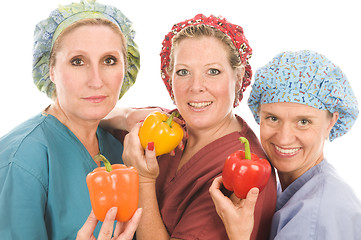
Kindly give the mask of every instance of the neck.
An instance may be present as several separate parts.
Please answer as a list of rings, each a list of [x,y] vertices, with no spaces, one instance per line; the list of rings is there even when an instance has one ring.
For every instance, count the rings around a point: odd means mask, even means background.
[[[221,124],[217,124],[217,126],[210,128],[206,129],[202,129],[192,128],[189,126],[187,126],[188,133],[188,137],[187,144],[185,148],[180,162],[178,166],[178,170],[186,163],[188,162],[191,157],[204,147],[210,143],[222,137],[235,131],[241,131],[242,127],[239,123],[236,117],[232,112],[224,120]]]
[[[187,126],[189,136],[187,146],[191,145],[198,145],[200,144],[205,146],[206,145],[222,137],[235,131],[241,131],[242,127],[233,113],[230,113],[229,115],[224,118],[222,122],[221,122],[215,126],[210,127],[212,128],[201,129],[193,128],[189,126]]]
[[[311,164],[298,169],[291,172],[282,172],[278,171],[278,174],[282,190],[283,191],[291,184],[309,170],[313,167],[317,165],[322,162],[324,158],[323,154],[321,154],[319,158],[314,162]]]
[[[99,147],[98,140],[96,134],[97,129],[100,121],[91,121],[80,119],[75,116],[64,111],[57,102],[53,103],[46,111],[47,113],[52,115],[55,117],[64,125],[75,135],[88,151],[92,157],[99,153]]]
[[[178,168],[179,169],[196,153],[204,147],[216,140],[235,131],[241,131],[242,127],[239,123],[236,117],[232,112],[222,122],[216,126],[210,128],[204,129],[193,128],[187,125],[188,133],[188,138],[186,147],[183,153],[181,162]]]

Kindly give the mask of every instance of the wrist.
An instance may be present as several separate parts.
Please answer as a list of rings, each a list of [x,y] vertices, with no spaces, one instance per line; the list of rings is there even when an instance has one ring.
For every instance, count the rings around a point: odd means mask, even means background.
[[[226,227],[226,230],[229,240],[249,240],[251,236],[252,230],[253,229],[245,229],[240,226],[240,225],[233,223],[233,224]]]
[[[156,181],[156,178],[154,178],[143,176],[139,174],[139,184],[146,185],[151,185],[151,184],[155,185]]]

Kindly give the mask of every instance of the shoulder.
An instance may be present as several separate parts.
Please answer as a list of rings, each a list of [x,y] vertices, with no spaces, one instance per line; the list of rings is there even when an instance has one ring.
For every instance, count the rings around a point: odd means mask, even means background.
[[[338,174],[335,168],[325,160],[324,160],[323,164],[317,179],[322,185],[321,205],[322,205],[325,212],[330,211],[330,208],[335,210],[334,213],[338,209],[343,210],[340,211],[341,215],[349,216],[355,213],[361,214],[361,203],[353,190]]]
[[[44,124],[45,118],[39,115],[38,115],[26,121],[19,125],[7,134],[0,138],[0,144],[7,147],[0,149],[1,164],[5,161],[11,159],[16,155],[21,154],[25,151],[28,156],[36,150],[34,149],[42,148],[44,145],[44,140],[45,136],[44,132],[44,128],[40,127]]]
[[[242,118],[240,116],[236,115],[237,118],[239,122],[242,126],[242,130],[240,133],[240,135],[246,138],[249,142],[251,150],[251,152],[257,155],[258,157],[263,158],[267,158],[267,157],[264,151],[258,138],[254,132],[249,126],[246,121]]]
[[[293,230],[301,227],[308,233],[307,237],[317,236],[323,239],[340,239],[346,231],[349,234],[354,234],[359,231],[357,226],[361,223],[361,207],[360,202],[347,184],[339,177],[334,169],[327,161],[323,162],[311,169],[298,179],[296,184],[288,186],[295,188],[295,192],[282,207],[275,214],[273,220],[273,230],[278,229],[277,237],[294,235],[299,237],[299,232]],[[286,192],[293,189],[287,189],[280,195],[291,193],[292,191]],[[347,237],[343,239],[351,239]]]
[[[330,208],[347,208],[352,203],[354,209],[361,209],[361,205],[360,202],[349,185],[339,176],[333,166],[324,159],[321,163],[312,168],[299,178],[296,180],[295,185],[296,190],[293,197],[291,198],[300,200],[304,202],[310,202],[314,207],[316,203],[320,210],[330,211]]]
[[[46,118],[40,114],[22,123],[0,139],[0,145],[6,146],[0,149],[0,168],[4,171],[13,171],[13,174],[29,174],[40,181],[45,186],[47,181],[48,157],[48,138],[45,133],[46,129]]]

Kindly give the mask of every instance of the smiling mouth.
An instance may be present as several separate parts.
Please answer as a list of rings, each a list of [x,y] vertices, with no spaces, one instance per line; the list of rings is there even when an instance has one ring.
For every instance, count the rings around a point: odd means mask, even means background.
[[[274,145],[276,150],[282,154],[288,155],[292,155],[296,153],[302,149],[300,147],[296,148],[286,148],[288,149],[281,148],[276,145]]]
[[[211,102],[191,102],[187,104],[190,106],[196,108],[204,108],[212,104],[214,102],[209,101]]]

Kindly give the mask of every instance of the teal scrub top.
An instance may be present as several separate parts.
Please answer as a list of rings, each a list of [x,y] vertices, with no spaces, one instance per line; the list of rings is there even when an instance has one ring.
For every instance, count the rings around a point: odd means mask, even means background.
[[[20,125],[0,139],[0,239],[75,239],[78,231],[85,222],[91,211],[91,206],[86,181],[87,174],[97,167],[91,156],[83,145],[73,133],[53,116],[39,114]],[[99,142],[100,152],[113,164],[122,162],[123,145],[111,135],[99,127],[97,131],[97,135]],[[95,231],[96,237],[100,229],[100,222]]]

